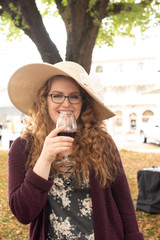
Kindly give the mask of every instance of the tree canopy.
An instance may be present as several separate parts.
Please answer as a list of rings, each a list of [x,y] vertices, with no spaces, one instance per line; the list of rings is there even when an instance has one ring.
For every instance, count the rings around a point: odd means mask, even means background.
[[[159,24],[160,15],[159,8],[160,0],[36,0],[29,0],[25,1],[19,0],[0,0],[0,30],[3,31],[8,39],[13,39],[24,32],[35,44],[40,54],[43,61],[53,64],[63,60],[54,42],[54,38],[51,39],[43,21],[43,17],[49,15],[55,16],[60,15],[65,25],[67,35],[66,52],[65,60],[74,61],[80,64],[89,72],[92,59],[92,54],[95,44],[107,44],[109,47],[113,45],[114,36],[119,35],[126,36],[124,35],[134,36],[133,29],[138,26],[143,33],[152,24]],[[64,41],[61,38],[60,41]]]

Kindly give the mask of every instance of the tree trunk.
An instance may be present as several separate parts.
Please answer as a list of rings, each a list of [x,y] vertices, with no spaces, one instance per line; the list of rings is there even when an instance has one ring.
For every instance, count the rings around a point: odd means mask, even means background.
[[[98,34],[99,28],[103,18],[106,16],[106,9],[108,5],[108,0],[97,1],[96,5],[92,9],[94,16],[95,17],[91,16],[91,12],[87,12],[89,7],[89,0],[79,0],[81,1],[72,0],[68,1],[68,4],[66,8],[62,7],[61,0],[55,0],[58,8],[66,27],[67,33],[67,43],[66,56],[66,60],[74,61],[82,65],[86,70],[89,74],[90,70],[91,62],[92,58],[92,54],[96,39]]]

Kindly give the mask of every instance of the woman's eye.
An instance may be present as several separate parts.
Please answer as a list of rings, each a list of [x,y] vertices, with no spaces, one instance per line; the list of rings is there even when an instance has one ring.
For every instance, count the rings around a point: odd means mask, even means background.
[[[75,99],[79,99],[79,95],[71,95],[70,98]]]
[[[63,95],[59,94],[55,94],[57,95],[53,95],[53,98],[57,99],[58,98],[63,98]]]

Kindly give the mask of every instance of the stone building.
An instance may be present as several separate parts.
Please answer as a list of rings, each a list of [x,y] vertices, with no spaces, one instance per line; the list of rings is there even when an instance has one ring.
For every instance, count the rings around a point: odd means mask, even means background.
[[[140,127],[143,122],[148,120],[151,115],[156,115],[160,114],[160,107],[158,99],[160,95],[150,94],[143,94],[146,92],[151,90],[160,85],[160,75],[159,71],[160,67],[160,62],[158,57],[149,53],[136,53],[122,54],[118,56],[112,55],[108,56],[102,53],[103,58],[101,61],[101,57],[93,59],[92,66],[91,70],[92,74],[96,74],[100,80],[94,84],[97,84],[96,89],[102,89],[101,95],[104,95],[104,100],[108,107],[114,112],[115,112],[116,116],[109,120],[107,122],[109,130],[113,135],[118,134],[139,134]]]

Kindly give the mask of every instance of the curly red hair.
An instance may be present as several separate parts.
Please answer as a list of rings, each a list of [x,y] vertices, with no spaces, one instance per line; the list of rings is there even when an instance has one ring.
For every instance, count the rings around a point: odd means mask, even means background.
[[[81,113],[77,121],[78,129],[75,139],[74,144],[73,150],[72,157],[76,163],[75,169],[80,183],[80,171],[82,174],[84,181],[88,179],[90,170],[93,169],[95,173],[97,177],[98,175],[101,186],[105,187],[109,183],[114,182],[118,173],[118,168],[117,159],[120,158],[114,154],[119,152],[116,151],[116,147],[111,137],[107,132],[104,122],[99,120],[98,115],[94,107],[93,99],[81,88],[78,86],[82,95],[83,100],[82,109]],[[39,90],[31,111],[30,110],[29,116],[30,116],[27,122],[26,129],[21,137],[26,140],[26,146],[30,149],[26,165],[26,169],[34,166],[36,162],[39,157],[42,150],[44,141],[46,137],[55,126],[55,124],[51,120],[48,113],[46,97],[50,89],[53,78],[51,78]],[[53,164],[53,168],[56,168],[55,161]]]

